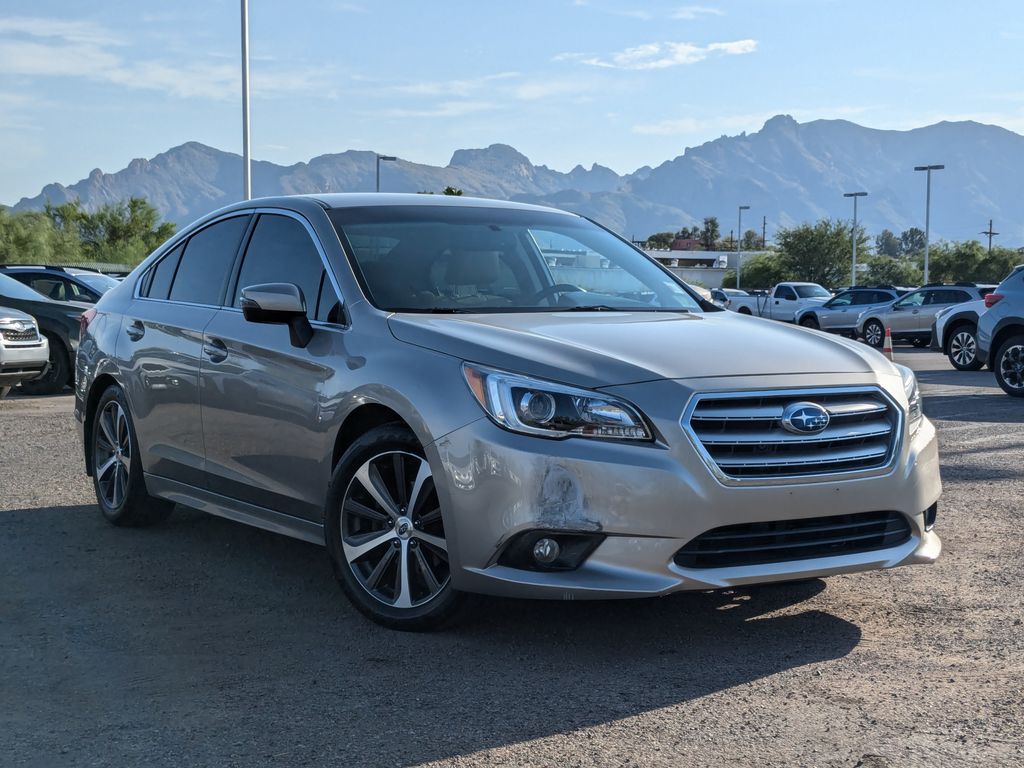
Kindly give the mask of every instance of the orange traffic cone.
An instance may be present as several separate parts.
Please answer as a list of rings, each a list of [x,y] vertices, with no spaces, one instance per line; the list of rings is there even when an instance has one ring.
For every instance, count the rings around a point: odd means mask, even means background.
[[[891,362],[894,360],[893,346],[890,327],[886,327],[883,347],[882,352]]]

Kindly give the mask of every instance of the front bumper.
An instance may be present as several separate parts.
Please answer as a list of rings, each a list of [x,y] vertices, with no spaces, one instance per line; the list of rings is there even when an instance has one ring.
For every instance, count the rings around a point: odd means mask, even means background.
[[[943,351],[939,341],[937,330],[937,321],[933,320],[930,330],[931,337],[930,340],[929,349],[933,351]]]
[[[0,349],[0,385],[10,386],[23,381],[35,378],[45,372],[49,359],[49,345],[44,337],[40,343],[31,345],[8,346],[4,344]]]
[[[719,482],[679,432],[670,445],[642,445],[575,439],[556,441],[509,433],[483,418],[448,435],[427,448],[433,465],[443,470],[434,474],[445,518],[454,587],[462,590],[515,597],[568,599],[637,597],[830,575],[935,561],[942,548],[937,534],[925,530],[924,512],[939,499],[941,488],[935,429],[926,418],[913,438],[903,440],[895,467],[884,476],[766,486],[727,487]],[[883,510],[896,511],[906,516],[912,533],[906,542],[888,549],[776,563],[699,569],[682,568],[674,562],[674,554],[688,542],[710,529],[735,524],[849,514]],[[536,529],[604,533],[606,538],[579,568],[569,571],[531,571],[497,564],[504,543],[518,533]]]

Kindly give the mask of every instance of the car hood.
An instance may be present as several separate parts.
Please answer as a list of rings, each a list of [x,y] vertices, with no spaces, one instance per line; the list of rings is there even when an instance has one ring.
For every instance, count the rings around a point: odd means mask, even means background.
[[[800,327],[727,312],[712,312],[700,314],[609,312],[556,312],[458,315],[394,314],[387,319],[393,335],[399,340],[473,362],[588,387],[598,387],[665,379],[823,373],[894,374],[893,366],[878,352],[861,344]]]
[[[22,311],[12,308],[6,306],[0,305],[0,323],[9,320],[15,321],[19,320],[23,322],[35,322],[31,315]]]

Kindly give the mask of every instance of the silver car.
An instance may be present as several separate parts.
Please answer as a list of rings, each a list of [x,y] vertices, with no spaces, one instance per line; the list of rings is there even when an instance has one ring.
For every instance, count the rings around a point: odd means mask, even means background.
[[[860,315],[869,309],[893,302],[902,295],[896,290],[888,288],[852,288],[841,292],[821,305],[808,307],[797,312],[795,322],[802,326],[855,337],[857,321]]]
[[[933,322],[937,313],[944,308],[964,302],[982,298],[992,287],[970,285],[948,285],[926,286],[908,293],[899,299],[888,304],[869,308],[859,315],[856,325],[857,334],[873,347],[879,348],[883,347],[886,328],[890,329],[893,340],[911,341],[915,346],[926,346],[930,343]]]
[[[174,236],[86,314],[77,361],[76,412],[100,510],[115,525],[144,525],[165,519],[175,502],[325,546],[341,586],[358,610],[385,626],[420,630],[451,619],[473,593],[555,599],[645,597],[932,562],[942,547],[933,527],[941,488],[935,431],[923,414],[915,376],[862,344],[715,309],[699,300],[672,274],[619,237],[576,215],[541,207],[455,197],[375,194],[287,197],[243,202],[212,214]]]

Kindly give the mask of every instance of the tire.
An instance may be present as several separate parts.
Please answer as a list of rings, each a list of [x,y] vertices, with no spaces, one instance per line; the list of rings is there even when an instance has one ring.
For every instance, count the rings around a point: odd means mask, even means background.
[[[442,514],[425,454],[414,434],[400,422],[375,427],[356,440],[345,452],[334,471],[325,514],[326,545],[337,580],[352,604],[369,619],[383,626],[404,631],[433,630],[453,621],[467,604],[469,596],[452,588]]]
[[[953,367],[961,371],[977,371],[983,367],[984,361],[979,358],[977,354],[976,328],[967,322],[956,326],[949,332],[944,351]]]
[[[816,330],[820,330],[820,324],[815,316],[812,314],[806,316],[802,318],[800,322],[800,326]]]
[[[995,358],[995,364],[993,368],[997,382],[1004,392],[1014,397],[1024,397],[1024,334],[1018,334],[1004,341],[997,352]]]
[[[70,366],[67,350],[62,341],[57,337],[48,333],[43,333],[49,344],[49,363],[45,372],[40,377],[30,380],[24,381],[20,384],[23,393],[29,395],[49,395],[61,393],[68,382]]]
[[[11,386],[0,386],[0,400],[2,400],[8,395],[12,388]]]
[[[864,340],[871,346],[880,349],[884,346],[885,330],[881,322],[875,319],[870,319],[864,326]]]
[[[137,449],[138,441],[126,399],[120,387],[112,384],[101,395],[93,415],[90,442],[93,472],[93,482],[98,505],[105,518],[114,525],[125,527],[143,527],[161,522],[167,518],[173,509],[173,503],[150,496],[146,490],[143,472]]]
[[[750,309],[746,307],[741,307],[738,311],[739,314],[749,315],[753,315]]]

